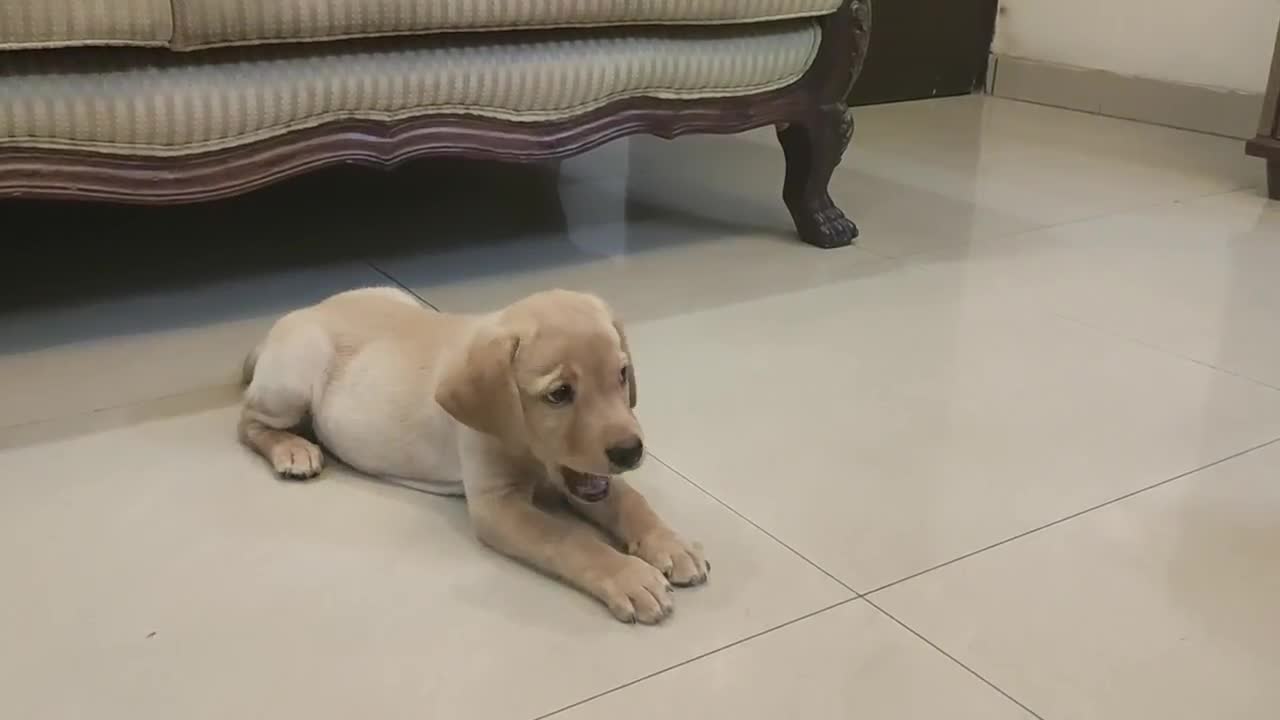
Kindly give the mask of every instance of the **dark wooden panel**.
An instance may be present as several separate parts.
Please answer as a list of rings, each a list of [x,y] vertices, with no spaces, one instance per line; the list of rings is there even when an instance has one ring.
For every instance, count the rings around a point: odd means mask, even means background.
[[[873,3],[873,31],[865,67],[850,97],[850,104],[858,105],[966,94],[983,87],[997,11],[997,0],[880,0]]]

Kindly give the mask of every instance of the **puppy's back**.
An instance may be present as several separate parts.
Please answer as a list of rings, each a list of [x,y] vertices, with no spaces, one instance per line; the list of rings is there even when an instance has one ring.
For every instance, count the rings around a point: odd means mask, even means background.
[[[424,306],[411,295],[397,288],[385,287],[369,287],[342,292],[325,299],[317,304],[295,310],[277,320],[264,338],[245,358],[242,369],[242,381],[246,386],[252,382],[260,357],[267,347],[298,346],[301,339],[310,339],[308,354],[319,354],[323,348],[315,346],[322,338],[327,362],[334,362],[339,366],[355,354],[375,343],[386,344],[413,337],[441,321],[440,314]]]
[[[442,320],[441,314],[420,303],[415,297],[399,289],[386,287],[373,287],[347,291],[334,295],[311,307],[298,311],[296,320],[287,316],[279,322],[296,321],[317,324],[324,328],[334,342],[335,348],[341,354],[356,352],[361,348],[378,341],[408,339],[437,324]]]

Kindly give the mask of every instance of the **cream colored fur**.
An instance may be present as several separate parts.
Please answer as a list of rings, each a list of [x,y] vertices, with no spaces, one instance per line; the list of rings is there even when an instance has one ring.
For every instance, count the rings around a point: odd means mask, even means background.
[[[239,428],[241,440],[262,455],[282,477],[305,480],[321,472],[325,450],[364,473],[421,484],[437,492],[465,495],[476,536],[490,547],[558,577],[599,599],[622,622],[657,623],[672,612],[671,586],[704,583],[709,569],[701,548],[674,533],[625,480],[611,450],[640,449],[642,434],[634,414],[636,379],[623,327],[596,296],[557,290],[536,294],[489,315],[457,315],[434,312],[397,288],[371,288],[342,293],[281,318],[245,362],[245,401]],[[563,496],[580,515],[611,535],[625,553],[601,539],[599,533],[575,517],[545,511],[533,503],[535,492],[548,489]],[[610,475],[608,495],[592,503],[573,493],[569,476]],[[324,450],[298,433],[309,422]]]

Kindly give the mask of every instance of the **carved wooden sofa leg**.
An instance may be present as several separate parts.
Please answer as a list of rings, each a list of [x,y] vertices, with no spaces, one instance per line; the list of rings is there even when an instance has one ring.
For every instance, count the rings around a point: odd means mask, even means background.
[[[778,135],[786,160],[783,198],[803,242],[822,248],[836,248],[850,245],[858,235],[858,228],[833,202],[828,189],[831,178],[853,136],[854,124],[852,113],[846,105],[848,95],[866,57],[870,38],[871,10],[870,0],[845,0],[837,12],[823,18],[822,43],[810,73],[803,80],[808,101],[800,112],[779,127]]]
[[[793,123],[779,130],[778,135],[786,160],[783,199],[793,219],[800,237],[806,243],[821,248],[836,248],[850,245],[858,235],[858,229],[833,202],[828,189],[829,182],[852,136],[853,122],[851,113],[843,105],[823,107],[806,123]]]

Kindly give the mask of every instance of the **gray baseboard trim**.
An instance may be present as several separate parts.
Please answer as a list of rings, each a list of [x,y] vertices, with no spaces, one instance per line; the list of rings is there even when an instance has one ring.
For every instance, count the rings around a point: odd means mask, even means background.
[[[993,54],[989,66],[987,92],[995,96],[1249,140],[1255,136],[1264,101],[1263,95],[1121,75],[1106,71],[1080,68]]]

